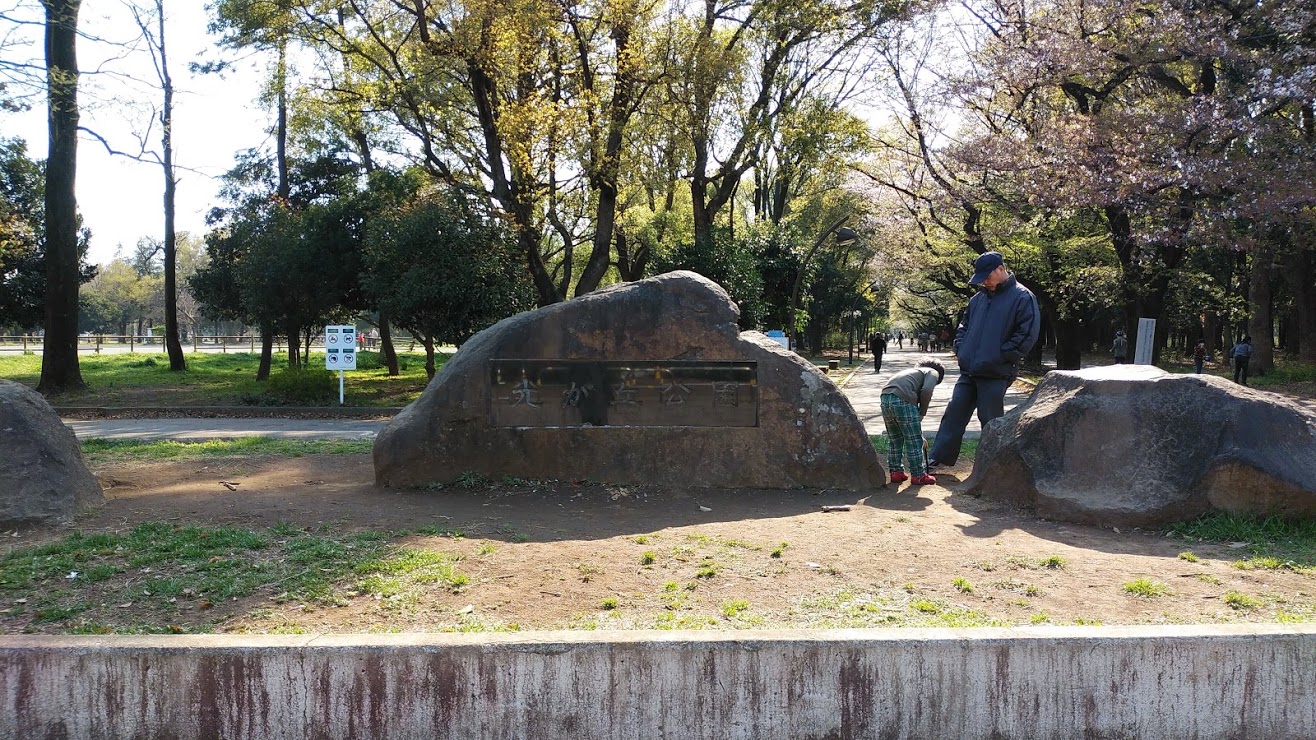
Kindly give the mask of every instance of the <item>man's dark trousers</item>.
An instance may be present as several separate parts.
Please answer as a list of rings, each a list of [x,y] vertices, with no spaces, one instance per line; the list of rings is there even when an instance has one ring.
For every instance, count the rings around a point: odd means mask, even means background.
[[[1005,378],[975,378],[961,373],[953,389],[951,399],[945,411],[937,434],[929,453],[929,458],[945,465],[955,465],[959,455],[965,429],[976,408],[980,423],[985,427],[988,421],[1004,415],[1004,395],[1013,381]]]
[[[1243,385],[1247,385],[1248,378],[1250,357],[1245,355],[1239,355],[1234,358],[1235,363],[1234,374],[1234,381]]]

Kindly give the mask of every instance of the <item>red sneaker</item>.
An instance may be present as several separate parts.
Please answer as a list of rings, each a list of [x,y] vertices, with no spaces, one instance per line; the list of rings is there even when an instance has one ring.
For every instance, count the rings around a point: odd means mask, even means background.
[[[933,485],[937,483],[937,479],[933,476],[929,474],[923,474],[925,475],[914,477],[911,482],[913,485]]]
[[[906,481],[909,477],[906,473],[902,472],[894,472],[890,474],[890,481],[893,483],[900,483]]]

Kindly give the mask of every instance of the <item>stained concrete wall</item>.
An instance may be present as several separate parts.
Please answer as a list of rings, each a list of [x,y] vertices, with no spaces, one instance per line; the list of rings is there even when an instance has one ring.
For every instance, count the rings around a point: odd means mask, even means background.
[[[689,633],[625,632],[360,636],[0,637],[0,737],[9,738],[784,738],[1316,738],[1316,627],[1264,626],[938,630],[869,630]]]

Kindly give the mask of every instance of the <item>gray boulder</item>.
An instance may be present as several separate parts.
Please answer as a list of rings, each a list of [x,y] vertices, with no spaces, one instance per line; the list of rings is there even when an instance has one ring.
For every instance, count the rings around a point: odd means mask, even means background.
[[[1290,517],[1316,515],[1316,413],[1285,397],[1241,386],[1214,375],[1173,375],[1151,366],[1120,365],[1046,374],[1027,402],[986,426],[966,492],[1033,507],[1040,516],[1063,521],[1132,526],[1154,526],[1193,518],[1211,510]]]
[[[77,438],[40,394],[16,382],[0,379],[0,526],[23,524],[62,524],[71,522],[74,512],[103,502],[101,487],[84,463]]]
[[[420,397],[398,414],[380,434],[373,449],[376,478],[384,486],[417,486],[452,481],[467,471],[494,478],[589,479],[614,483],[709,487],[868,489],[885,483],[885,472],[851,404],[831,381],[808,362],[758,332],[739,332],[737,307],[720,286],[693,272],[674,272],[637,282],[617,285],[569,301],[510,317],[471,338],[444,366]]]

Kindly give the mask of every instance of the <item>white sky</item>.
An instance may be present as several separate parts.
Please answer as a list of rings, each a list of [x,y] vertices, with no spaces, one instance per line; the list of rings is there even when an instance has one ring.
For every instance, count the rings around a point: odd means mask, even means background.
[[[199,236],[205,232],[204,215],[216,203],[217,177],[230,168],[238,151],[266,144],[271,116],[258,105],[265,60],[258,56],[239,63],[236,71],[223,75],[193,75],[186,70],[189,62],[218,59],[221,54],[206,31],[208,21],[202,0],[169,0],[166,5],[166,39],[170,71],[175,86],[174,135],[175,161],[179,168],[176,213],[176,228]],[[84,133],[80,138],[78,154],[77,199],[84,223],[92,232],[89,261],[100,264],[112,260],[120,243],[128,254],[141,236],[163,237],[163,171],[159,165],[109,155],[100,142]],[[80,91],[82,126],[96,130],[118,150],[136,152],[141,148],[132,132],[142,131],[150,109],[142,106],[162,104],[162,92],[143,85],[129,85],[104,75],[84,75]],[[84,0],[79,22],[83,32],[118,39],[130,38],[136,30],[121,0]],[[32,110],[21,114],[0,113],[0,136],[25,138],[31,158],[46,158],[46,109],[43,100],[37,100]],[[98,68],[113,50],[85,39],[79,39],[79,65],[84,71]],[[157,80],[144,47],[133,59],[109,64],[151,84]],[[6,51],[6,57],[41,57],[40,35],[29,49]],[[160,151],[159,125],[151,131],[150,148]]]

